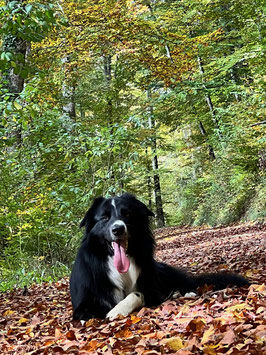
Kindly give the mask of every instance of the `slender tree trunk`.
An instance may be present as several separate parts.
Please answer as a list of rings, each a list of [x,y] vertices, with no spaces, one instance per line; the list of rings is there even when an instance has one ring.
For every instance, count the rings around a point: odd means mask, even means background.
[[[25,63],[26,54],[27,48],[27,42],[21,38],[17,35],[12,33],[4,36],[3,40],[3,44],[2,46],[4,51],[9,52],[13,54],[15,58],[21,58],[16,61],[16,69],[10,68],[4,76],[5,81],[6,79],[8,92],[13,94],[14,100],[24,88],[24,78],[18,73],[20,72],[16,73],[20,67],[22,69]],[[18,11],[22,10],[21,3],[23,6],[24,0],[17,0]],[[12,2],[10,0],[6,0],[7,5]]]
[[[172,64],[173,62],[173,60],[171,54],[170,49],[168,45],[168,44],[165,45],[166,53],[167,56],[170,60]]]
[[[28,43],[24,40],[20,38],[17,34],[8,34],[3,37],[3,43],[2,45],[3,51],[12,53],[16,59],[16,66],[9,69],[3,74],[3,80],[4,86],[8,91],[11,96],[10,100],[13,101],[17,98],[22,91],[24,87],[24,77],[20,74],[25,64],[27,50],[29,47]],[[22,143],[22,135],[21,130],[22,129],[18,128],[10,135],[16,138],[16,143],[21,146]],[[21,9],[20,4],[23,4],[24,0],[18,0],[18,10]],[[7,0],[6,2],[7,6],[11,1]]]
[[[207,142],[208,142],[208,136],[206,131],[202,122],[199,118],[197,114],[196,108],[195,107],[190,97],[189,96],[189,101],[192,111],[196,118],[200,132],[201,132],[202,136],[204,136]],[[212,145],[208,144],[209,151],[209,155],[212,160],[216,159],[216,157]]]
[[[215,128],[217,128],[219,138],[222,139],[222,135],[220,127],[219,120],[215,112],[213,103],[210,95],[208,94],[206,85],[205,84],[204,74],[204,70],[201,57],[198,54],[197,59],[198,65],[200,73],[202,78],[202,82],[203,86],[206,91],[205,99],[207,104],[213,121],[215,126]],[[191,30],[189,25],[187,25],[190,37],[193,37],[193,31]]]
[[[156,138],[153,138],[152,141],[152,148],[151,146],[153,158],[152,159],[152,165],[154,181],[154,191],[156,210],[156,215],[157,227],[160,228],[165,226],[163,207],[161,194],[160,179],[158,171],[159,167],[158,163]],[[149,128],[153,130],[155,126],[153,115],[153,108],[150,104],[148,110],[148,118]],[[147,92],[147,97],[149,101],[151,97],[151,95],[149,89]]]
[[[218,26],[222,26],[224,32],[225,32],[226,36],[230,35],[231,31],[235,31],[235,28],[233,28],[231,23],[228,19],[226,13],[224,19],[224,12],[229,12],[230,10],[230,4],[228,3],[226,4],[222,4],[220,8],[221,8],[221,14],[222,14],[218,21]],[[238,75],[239,63],[238,63],[231,68],[229,74],[232,80],[237,87],[239,80]],[[235,51],[235,47],[236,48],[242,47],[240,46],[233,45],[235,46],[230,46],[227,51],[225,48],[224,58],[225,56],[226,58],[228,54],[228,50],[229,50],[229,54],[233,55]],[[241,99],[238,93],[234,92],[233,95],[238,103]]]
[[[111,89],[112,75],[111,56],[112,55],[106,55],[108,56],[104,56],[104,69],[105,77],[107,85],[108,90],[107,95],[107,113],[108,117],[107,118],[110,124],[114,123],[113,122],[113,105],[111,95]]]
[[[146,147],[145,151],[147,160],[146,171],[147,175],[147,179],[148,197],[148,206],[151,211],[152,209],[152,183],[151,181],[152,169],[149,157],[148,156],[148,150]]]
[[[63,105],[62,109],[64,114],[69,118],[72,120],[76,120],[76,115],[75,94],[75,85],[70,81],[74,79],[72,78],[69,79],[65,77],[63,81],[62,88]],[[62,63],[65,70],[67,64],[69,64],[71,60],[69,54],[62,59]]]
[[[10,34],[4,37],[3,46],[3,50],[11,52],[15,56],[19,56],[21,59],[21,61],[16,63],[17,68],[21,67],[25,64],[25,60],[27,48],[27,42],[15,36]],[[10,68],[4,76],[5,81],[7,82],[6,86],[8,90],[8,92],[12,94],[12,98],[15,99],[18,97],[19,93],[21,93],[24,87],[24,78],[19,74],[21,73],[16,74],[14,68]]]
[[[200,131],[203,136],[207,138],[207,134],[205,129],[201,121],[199,120],[198,119],[198,123]],[[209,151],[209,155],[212,160],[215,160],[216,158],[213,147],[209,144],[208,145]]]
[[[209,109],[211,116],[216,128],[217,128],[219,137],[222,138],[222,136],[219,121],[214,109],[213,103],[211,98],[209,94],[207,93],[206,92],[205,99],[206,101],[209,108]],[[202,77],[202,80],[203,86],[206,90],[207,89],[205,84],[204,77],[204,70],[201,58],[202,57],[198,56],[197,59],[200,73]]]
[[[235,85],[237,85],[237,77],[236,68],[233,67],[231,70],[230,75]],[[239,102],[240,102],[240,98],[237,92],[234,92],[234,96],[236,101]]]
[[[70,119],[75,120],[76,118],[75,99],[75,87],[73,86],[68,86],[67,84],[63,84],[62,91],[64,103],[63,106],[63,113],[67,115]]]
[[[105,55],[103,58],[103,66],[107,88],[106,95],[107,102],[106,117],[110,131],[110,148],[108,160],[107,174],[108,178],[107,184],[109,185],[112,184],[114,188],[116,184],[116,179],[115,172],[113,168],[113,163],[114,159],[113,152],[114,143],[113,136],[113,125],[114,121],[113,116],[113,108],[112,91],[111,87],[113,75],[112,74],[111,55]],[[121,180],[120,182],[120,188],[122,185]],[[113,191],[113,195],[115,195],[115,191]]]

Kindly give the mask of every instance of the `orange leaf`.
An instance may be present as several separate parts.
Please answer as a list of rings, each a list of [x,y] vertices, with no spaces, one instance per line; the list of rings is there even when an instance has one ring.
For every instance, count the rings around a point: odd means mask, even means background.
[[[75,332],[72,330],[71,330],[67,332],[66,335],[67,339],[70,340],[76,340]]]
[[[128,329],[123,329],[119,331],[120,332],[115,333],[115,337],[118,338],[126,338],[131,337],[133,333]]]
[[[135,324],[141,321],[142,318],[132,315],[131,314],[131,318],[132,324]]]
[[[54,344],[56,342],[54,340],[50,339],[51,340],[47,340],[44,342],[44,346],[49,346]]]
[[[92,340],[90,341],[84,346],[83,346],[81,350],[84,350],[92,352],[96,350],[97,348],[101,347],[102,343],[100,343],[96,340]]]

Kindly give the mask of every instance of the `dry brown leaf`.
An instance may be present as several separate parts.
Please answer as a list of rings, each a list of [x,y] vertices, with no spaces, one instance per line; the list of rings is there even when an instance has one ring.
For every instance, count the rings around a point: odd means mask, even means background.
[[[265,338],[265,303],[264,299],[265,287],[265,274],[264,246],[266,234],[262,227],[245,225],[214,229],[168,228],[160,230],[161,236],[158,245],[157,259],[173,265],[180,262],[181,266],[185,267],[192,264],[192,272],[214,272],[228,267],[228,271],[234,271],[249,275],[253,284],[248,288],[230,288],[215,292],[207,291],[204,295],[193,300],[181,297],[170,300],[153,309],[143,307],[139,312],[128,317],[122,317],[112,322],[106,320],[90,319],[83,327],[79,321],[72,321],[72,310],[69,293],[69,282],[67,278],[55,283],[45,283],[29,287],[29,296],[21,297],[22,290],[15,290],[9,293],[0,294],[0,354],[44,354],[63,353],[119,355],[126,354],[175,354],[179,355],[228,353],[230,355],[262,354]],[[176,350],[165,344],[174,339],[180,339],[173,342],[173,348],[185,347]],[[162,238],[167,235],[169,242]]]
[[[56,328],[55,331],[55,338],[59,338],[63,336],[62,335],[61,329]]]
[[[202,330],[205,326],[206,325],[206,321],[204,319],[200,318],[196,318],[196,319],[191,320],[187,326],[186,328],[187,330],[191,330],[193,332],[198,332]]]
[[[233,344],[236,338],[236,336],[235,332],[231,329],[229,329],[224,335],[223,339],[219,342],[222,344],[230,345]]]
[[[210,341],[211,339],[212,341],[212,336],[214,335],[215,331],[214,327],[212,324],[204,333],[202,339],[201,338],[201,343],[204,344]]]

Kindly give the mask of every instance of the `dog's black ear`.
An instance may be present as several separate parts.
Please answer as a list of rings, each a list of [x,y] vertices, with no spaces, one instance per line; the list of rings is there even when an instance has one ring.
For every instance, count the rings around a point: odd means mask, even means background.
[[[149,216],[155,217],[155,215],[145,204],[138,200],[138,201],[142,206],[144,212]]]
[[[99,197],[94,200],[92,205],[87,212],[84,217],[80,224],[80,228],[84,227],[86,224],[87,229],[90,229],[89,225],[93,222],[93,217],[97,209],[100,205],[105,199],[106,198],[100,197]]]
[[[128,193],[125,193],[120,197],[131,200],[133,202],[134,200],[134,204],[136,204],[140,207],[142,212],[148,216],[150,216],[154,217],[155,215],[146,205],[139,200],[132,194]]]

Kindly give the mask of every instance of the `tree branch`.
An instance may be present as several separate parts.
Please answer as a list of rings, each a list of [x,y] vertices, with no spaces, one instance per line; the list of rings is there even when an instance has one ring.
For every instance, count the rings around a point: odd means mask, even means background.
[[[266,120],[264,121],[258,122],[254,124],[250,125],[250,127],[258,126],[259,125],[266,124]]]

